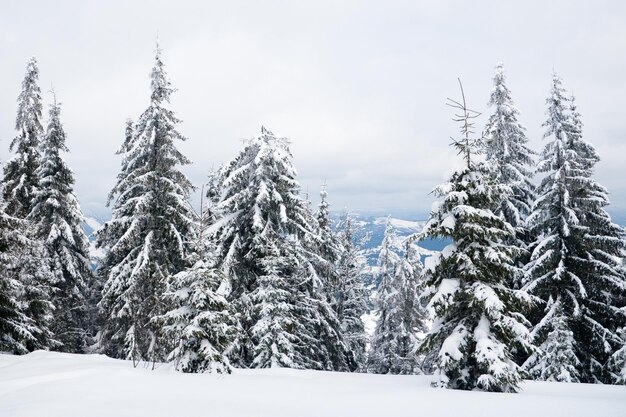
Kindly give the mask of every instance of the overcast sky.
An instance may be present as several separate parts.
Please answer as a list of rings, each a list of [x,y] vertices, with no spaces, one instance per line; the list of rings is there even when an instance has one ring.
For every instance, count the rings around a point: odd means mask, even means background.
[[[86,211],[103,203],[117,173],[120,161],[114,153],[123,139],[125,119],[138,117],[148,104],[150,71],[158,32],[164,52],[163,59],[176,92],[170,106],[183,121],[179,130],[190,139],[179,147],[195,162],[184,170],[195,184],[201,184],[209,168],[230,160],[242,145],[241,140],[258,134],[262,124],[279,135],[290,137],[301,184],[316,198],[320,185],[326,180],[333,209],[426,213],[433,202],[429,192],[459,162],[448,144],[457,131],[445,98],[458,96],[457,76],[462,78],[470,106],[485,113],[477,122],[481,126],[486,122],[494,65],[503,60],[512,92],[534,149],[541,150],[545,103],[553,67],[564,79],[564,86],[575,93],[585,125],[585,138],[595,145],[602,159],[597,169],[597,179],[610,190],[614,210],[626,206],[626,1],[456,1],[219,1],[2,1],[0,16],[0,158],[6,161],[14,127],[16,100],[28,58],[37,57],[47,116],[48,92],[53,84],[63,108],[62,116],[71,152],[66,158],[76,174],[76,192]]]

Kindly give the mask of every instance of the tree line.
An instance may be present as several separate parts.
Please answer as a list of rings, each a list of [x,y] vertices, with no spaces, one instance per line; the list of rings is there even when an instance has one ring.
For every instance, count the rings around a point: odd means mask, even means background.
[[[181,372],[230,372],[232,367],[273,367],[403,374],[434,373],[438,387],[516,392],[522,378],[571,382],[626,383],[626,276],[622,262],[626,242],[622,229],[610,222],[607,191],[593,179],[593,170],[600,157],[583,137],[581,116],[555,74],[547,102],[546,145],[537,162],[506,84],[503,67],[497,66],[490,106],[492,110],[483,135],[475,138],[472,131],[476,114],[462,102],[451,101],[461,125],[461,137],[453,142],[465,164],[433,191],[439,200],[422,232],[404,240],[398,239],[389,221],[380,252],[375,302],[377,325],[371,338],[366,334],[362,317],[370,308],[369,288],[364,285],[365,260],[354,237],[358,227],[347,213],[336,226],[332,221],[325,186],[316,210],[302,195],[287,139],[263,127],[230,162],[209,173],[199,213],[188,202],[193,185],[180,169],[191,162],[176,147],[184,138],[177,129],[180,121],[169,107],[172,89],[158,47],[150,79],[150,104],[136,121],[127,120],[124,139],[117,153],[122,157],[120,172],[107,200],[113,215],[96,234],[96,243],[105,253],[94,272],[90,267],[87,238],[82,228],[84,218],[73,190],[74,177],[61,154],[67,150],[57,97],[50,107],[47,128],[42,127],[42,107],[36,60],[29,61],[18,102],[13,156],[3,167],[0,224],[0,350],[20,354],[40,348],[79,353],[96,352],[146,365],[171,360]],[[453,243],[423,263],[416,241],[427,238],[446,239]],[[537,186],[533,179],[536,171],[543,177]]]

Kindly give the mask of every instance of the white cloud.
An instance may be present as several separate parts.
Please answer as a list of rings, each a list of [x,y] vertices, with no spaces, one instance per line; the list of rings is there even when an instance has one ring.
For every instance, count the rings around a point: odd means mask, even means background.
[[[159,31],[167,70],[177,91],[171,105],[183,121],[181,131],[191,139],[180,147],[196,162],[186,171],[199,184],[210,167],[230,159],[241,145],[240,139],[256,135],[262,123],[275,132],[293,139],[292,149],[304,188],[314,197],[322,181],[327,180],[334,207],[395,209],[413,207],[416,212],[426,212],[431,204],[430,190],[457,161],[447,143],[457,131],[444,98],[457,95],[456,76],[462,76],[471,106],[485,113],[494,63],[504,60],[510,85],[535,149],[540,150],[545,99],[553,66],[563,75],[566,87],[575,91],[585,123],[585,136],[596,145],[603,159],[597,170],[599,180],[610,188],[615,206],[626,207],[626,188],[622,180],[626,123],[621,102],[626,93],[626,27],[626,5],[622,2],[500,2],[364,2],[358,1],[250,2],[38,2],[4,4],[0,20],[0,53],[3,58],[0,68],[0,158],[7,159],[17,96],[26,60],[32,55],[39,57],[42,90],[48,90],[52,80],[64,105],[63,118],[72,154],[67,157],[77,176],[77,191],[82,202],[104,201],[120,165],[113,153],[122,140],[125,118],[138,116],[147,103],[155,34]]]

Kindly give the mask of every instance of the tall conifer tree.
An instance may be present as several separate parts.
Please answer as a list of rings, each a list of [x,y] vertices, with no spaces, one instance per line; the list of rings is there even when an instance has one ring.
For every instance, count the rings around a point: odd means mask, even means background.
[[[546,175],[538,189],[538,197],[528,223],[536,231],[537,239],[533,245],[531,261],[526,268],[526,290],[542,299],[544,311],[537,319],[532,335],[541,352],[531,356],[525,365],[536,379],[572,382],[609,382],[610,377],[605,365],[613,351],[619,348],[623,342],[618,332],[625,318],[624,310],[619,309],[618,300],[623,300],[626,284],[623,271],[617,261],[624,251],[623,231],[613,224],[604,208],[608,205],[607,190],[592,179],[593,169],[599,159],[593,147],[582,139],[582,123],[573,101],[566,98],[561,79],[554,73],[548,104],[545,138],[550,138],[544,149],[538,169]]]
[[[422,233],[422,237],[450,239],[452,243],[431,260],[426,276],[426,283],[432,290],[428,303],[434,314],[434,323],[419,348],[425,353],[436,352],[435,369],[439,379],[435,385],[457,389],[514,392],[518,390],[523,374],[512,358],[511,350],[516,346],[529,348],[527,327],[529,323],[521,313],[529,300],[523,292],[509,289],[509,277],[517,271],[513,263],[519,250],[510,243],[515,234],[513,227],[491,211],[512,194],[510,187],[499,182],[493,167],[474,160],[481,147],[481,142],[471,137],[472,119],[477,116],[467,108],[464,97],[462,103],[450,101],[461,113],[456,120],[461,121],[463,138],[453,144],[464,157],[465,167],[453,173],[448,182],[436,188],[434,193],[443,200],[433,211]]]
[[[56,96],[53,104],[50,108],[48,128],[41,144],[41,162],[36,172],[38,178],[39,186],[34,195],[31,212],[29,218],[34,224],[35,238],[45,243],[46,257],[52,276],[52,289],[51,300],[55,307],[52,328],[56,340],[61,343],[59,349],[68,352],[83,352],[89,340],[87,332],[88,324],[87,285],[92,282],[87,238],[82,228],[84,218],[73,190],[74,175],[61,156],[61,152],[68,152],[64,130],[60,120],[60,105],[56,103]]]
[[[417,248],[410,240],[404,243],[402,256],[397,255],[391,248],[395,243],[396,237],[388,220],[385,236],[381,248],[379,259],[380,273],[382,277],[378,293],[377,307],[378,319],[368,354],[368,370],[375,373],[390,374],[413,374],[419,372],[417,350],[419,345],[418,332],[425,331],[425,311],[420,302],[418,291],[423,291],[422,278],[422,266]]]
[[[365,265],[365,261],[355,241],[355,228],[353,220],[346,212],[339,226],[339,240],[341,253],[337,266],[337,288],[335,294],[335,309],[340,320],[343,337],[345,341],[349,360],[348,364],[351,371],[364,371],[366,364],[366,349],[368,338],[362,318],[368,311],[368,302],[369,294],[363,283],[363,272]]]
[[[161,51],[158,46],[151,76],[151,88],[150,105],[137,121],[132,134],[132,140],[127,136],[122,149],[125,155],[118,181],[113,190],[113,218],[98,234],[99,245],[108,250],[101,269],[106,278],[101,306],[106,318],[103,339],[105,351],[115,357],[152,361],[166,359],[168,348],[159,338],[161,332],[154,318],[166,312],[164,296],[168,277],[182,271],[189,265],[190,243],[195,240],[195,214],[187,202],[192,186],[179,167],[191,163],[176,147],[176,142],[185,139],[176,129],[180,121],[167,106],[173,89],[167,77],[161,57]]]
[[[518,230],[519,237],[524,237],[525,233],[524,226],[526,217],[530,214],[534,200],[534,186],[531,181],[533,174],[532,167],[534,163],[533,158],[534,153],[527,145],[526,128],[518,121],[519,113],[513,101],[511,92],[506,84],[506,79],[503,64],[499,63],[496,67],[494,79],[494,87],[490,96],[489,105],[493,108],[493,112],[489,118],[485,130],[485,158],[494,168],[500,180],[511,188],[512,193],[509,197],[501,199],[500,206],[493,210],[495,215],[502,215],[507,222]]]
[[[6,213],[24,220],[31,212],[34,194],[38,187],[38,177],[36,173],[40,162],[40,142],[43,131],[41,120],[42,116],[41,91],[38,84],[39,72],[36,59],[32,57],[27,66],[26,73],[22,84],[22,88],[18,98],[18,107],[16,121],[16,128],[18,135],[11,141],[10,150],[15,152],[14,156],[5,163],[2,190],[6,208]]]
[[[2,190],[4,212],[11,221],[14,233],[20,236],[19,253],[20,263],[12,272],[19,288],[17,297],[20,309],[32,322],[36,330],[32,332],[33,338],[29,338],[24,342],[28,351],[57,346],[50,329],[53,306],[50,299],[52,291],[51,284],[53,279],[47,264],[39,262],[47,256],[41,241],[33,238],[33,226],[28,217],[33,207],[35,194],[39,188],[39,180],[37,172],[40,162],[40,143],[43,130],[41,122],[42,115],[41,92],[38,84],[39,72],[36,59],[32,58],[27,64],[26,72],[18,99],[18,106],[15,126],[18,134],[11,143],[10,148],[15,154],[8,160],[3,169]]]
[[[217,265],[230,278],[230,293],[228,298],[240,314],[241,332],[239,336],[239,348],[231,352],[231,359],[241,366],[267,367],[282,366],[298,368],[339,369],[344,366],[344,356],[335,352],[342,344],[338,321],[325,301],[324,286],[315,268],[313,258],[319,258],[313,243],[317,241],[315,234],[316,228],[311,222],[313,217],[306,204],[299,196],[300,190],[287,141],[262,127],[261,135],[251,140],[230,164],[225,167],[220,209],[223,216],[212,229],[212,238],[216,244]]]

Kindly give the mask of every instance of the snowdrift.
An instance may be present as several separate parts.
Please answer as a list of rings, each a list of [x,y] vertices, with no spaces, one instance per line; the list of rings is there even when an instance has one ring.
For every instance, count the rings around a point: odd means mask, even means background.
[[[132,363],[97,355],[75,355],[39,351],[23,356],[0,355],[0,417],[139,417],[214,416],[323,417],[327,416],[356,417],[432,416],[445,417],[477,416],[486,417],[522,416],[527,417],[576,417],[626,417],[626,386],[526,382],[521,394],[504,394],[456,391],[430,388],[430,376],[396,376],[340,373],[283,369],[253,370],[236,370],[232,375],[184,374],[174,371],[170,365],[162,365],[154,371],[132,367]]]

